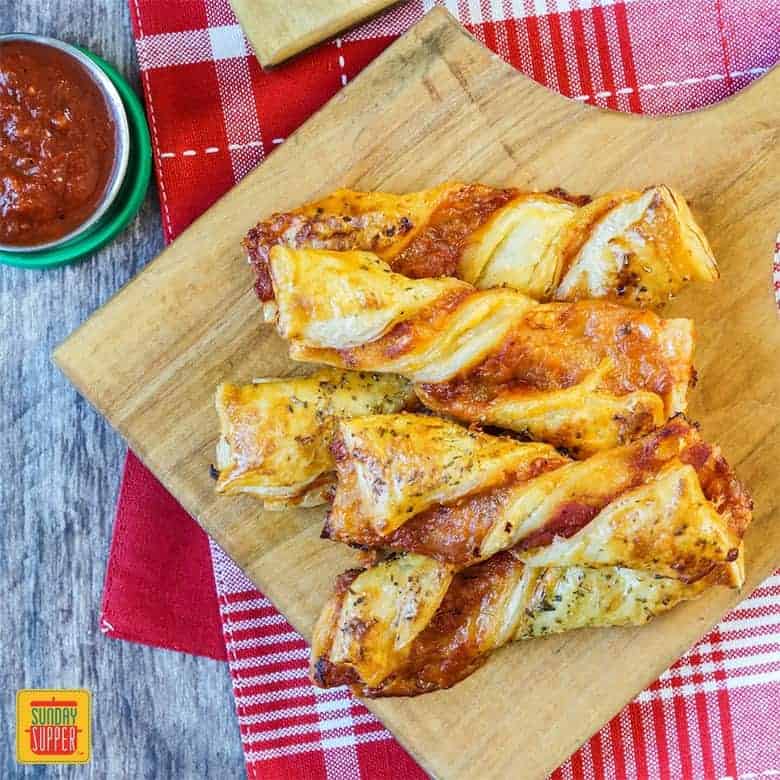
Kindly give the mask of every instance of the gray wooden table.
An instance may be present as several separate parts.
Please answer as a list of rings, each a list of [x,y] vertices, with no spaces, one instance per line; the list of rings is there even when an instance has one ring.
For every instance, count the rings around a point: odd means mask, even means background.
[[[0,266],[0,432],[0,594],[0,693],[3,717],[0,726],[0,777],[159,778],[241,778],[245,773],[227,664],[102,637],[98,627],[99,608],[125,446],[112,429],[82,400],[49,360],[52,349],[160,251],[162,240],[156,195],[152,190],[138,218],[113,244],[81,264],[41,273]],[[21,767],[15,763],[15,691],[23,687],[84,687],[93,691],[93,760],[89,766]],[[37,32],[84,45],[113,63],[137,86],[138,80],[127,3],[122,0],[19,0],[0,3],[0,31]]]

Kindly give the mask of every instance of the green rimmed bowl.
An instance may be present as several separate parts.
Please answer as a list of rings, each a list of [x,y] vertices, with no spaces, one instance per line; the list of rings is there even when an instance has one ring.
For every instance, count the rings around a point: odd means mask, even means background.
[[[0,263],[23,268],[36,269],[52,268],[84,259],[109,242],[128,225],[137,213],[145,197],[151,175],[152,155],[148,126],[142,104],[130,85],[113,66],[93,53],[50,38],[26,34],[9,34],[0,36],[0,42],[12,40],[26,40],[54,47],[71,55],[87,69],[105,96],[118,129],[117,157],[114,174],[104,196],[92,217],[70,234],[55,242],[41,247],[19,248],[6,247],[0,250]]]

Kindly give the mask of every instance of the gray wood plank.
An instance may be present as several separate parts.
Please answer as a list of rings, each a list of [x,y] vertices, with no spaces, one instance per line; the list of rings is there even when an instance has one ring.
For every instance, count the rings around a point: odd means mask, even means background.
[[[3,719],[0,725],[0,777],[158,778],[243,777],[245,771],[226,664],[102,637],[97,625],[115,504],[125,449],[121,440],[75,391],[48,359],[52,349],[161,250],[162,239],[156,195],[151,192],[138,219],[110,246],[79,265],[39,273],[0,266],[0,430],[3,434],[0,449],[0,561],[0,615],[4,632],[0,641],[0,675]],[[84,687],[93,690],[93,761],[86,767],[19,767],[14,758],[15,691],[22,687]],[[43,33],[85,46],[111,61],[137,86],[138,78],[127,4],[124,0],[21,0],[0,4],[0,30]]]

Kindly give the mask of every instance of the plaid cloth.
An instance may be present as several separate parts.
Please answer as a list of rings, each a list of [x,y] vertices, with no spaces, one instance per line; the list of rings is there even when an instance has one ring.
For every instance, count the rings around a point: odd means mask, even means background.
[[[130,0],[154,149],[165,236],[170,241],[388,45],[436,2],[411,0],[269,73],[261,71],[225,0]],[[621,111],[669,113],[695,109],[728,96],[768,70],[780,57],[780,8],[774,0],[685,0],[681,2],[542,0],[451,0],[445,4],[482,42],[524,73],[568,97]],[[554,778],[780,778],[780,575],[776,573],[654,684],[629,705],[554,773]],[[372,715],[344,690],[318,691],[307,683],[307,644],[213,543],[210,553],[249,777],[374,778],[425,776]],[[109,569],[102,627],[106,633],[127,637],[132,634],[123,601],[108,594],[121,569],[123,599],[134,589],[133,570],[150,561],[132,546],[146,544],[149,534],[133,533],[133,519],[158,504],[133,503],[140,484],[151,492],[162,489],[130,456],[132,488],[124,491]],[[181,533],[180,540],[154,556],[155,565],[163,552],[179,559],[186,544],[206,544],[170,507],[163,516],[171,534]],[[163,625],[158,604],[148,607],[154,616],[137,638],[180,648]],[[207,620],[192,626],[210,655],[220,656]],[[151,601],[147,592],[131,594],[135,611]],[[780,292],[780,246],[775,257],[775,288]]]

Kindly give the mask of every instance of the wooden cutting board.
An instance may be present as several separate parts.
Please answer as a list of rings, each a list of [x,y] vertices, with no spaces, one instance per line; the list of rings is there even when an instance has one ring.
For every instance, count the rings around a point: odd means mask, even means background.
[[[218,429],[211,396],[217,383],[296,371],[274,330],[261,324],[250,273],[238,242],[257,219],[323,195],[340,186],[408,191],[453,178],[542,189],[560,186],[578,194],[666,182],[686,194],[712,242],[724,276],[718,285],[690,287],[669,310],[696,318],[700,383],[692,395],[692,411],[708,437],[719,442],[756,499],[755,520],[747,536],[748,592],[780,564],[778,465],[780,461],[780,338],[771,277],[772,252],[780,221],[780,72],[776,70],[721,106],[691,114],[657,119],[607,112],[564,99],[522,76],[472,39],[445,11],[435,10],[389,49],[261,165],[213,207],[58,349],[54,358],[78,389],[105,415],[167,487],[307,638],[336,574],[355,561],[350,549],[318,539],[323,510],[264,513],[251,498],[215,498],[209,473]],[[740,598],[739,594],[719,589],[641,628],[580,631],[505,648],[472,677],[451,690],[409,700],[386,700],[369,705],[432,775],[450,778],[541,778],[563,760],[702,635]]]
[[[233,10],[253,48],[258,59],[263,66],[275,65],[379,12],[398,0],[230,0]]]

